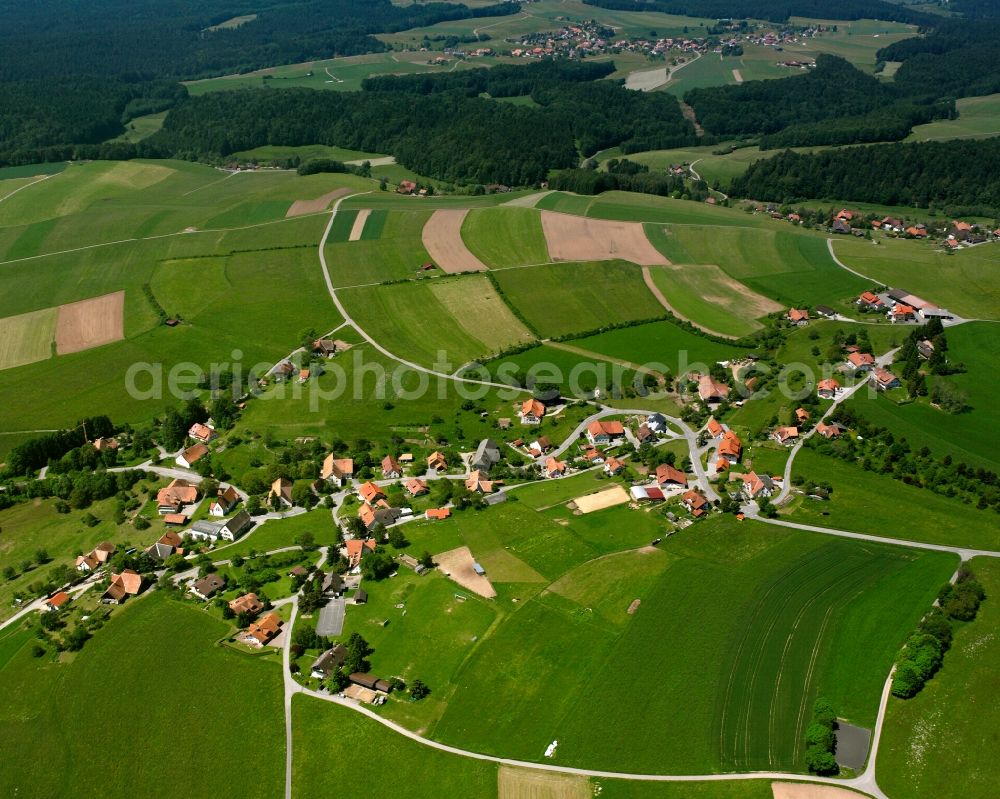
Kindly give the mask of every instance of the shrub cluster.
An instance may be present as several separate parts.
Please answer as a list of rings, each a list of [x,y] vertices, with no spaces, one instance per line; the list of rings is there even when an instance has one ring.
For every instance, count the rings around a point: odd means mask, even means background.
[[[938,604],[921,622],[916,630],[907,641],[897,661],[892,683],[892,694],[901,698],[910,698],[917,694],[942,665],[944,655],[951,645],[953,634],[952,620],[961,621],[970,621],[975,618],[980,604],[985,598],[985,591],[969,570],[963,569],[954,584],[946,584],[938,594]]]
[[[831,703],[827,699],[817,698],[814,703],[812,720],[806,730],[805,736],[806,742],[806,761],[809,771],[817,774],[826,775],[835,774],[840,770],[835,757],[836,737],[834,732],[836,725],[836,716]]]

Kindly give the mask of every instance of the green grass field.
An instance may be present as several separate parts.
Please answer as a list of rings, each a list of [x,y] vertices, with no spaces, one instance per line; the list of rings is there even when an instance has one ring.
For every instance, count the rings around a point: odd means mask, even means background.
[[[913,240],[881,239],[879,245],[851,237],[851,241],[839,240],[833,245],[838,258],[853,269],[870,277],[872,281],[907,290],[930,302],[970,318],[1000,319],[1000,248],[993,244],[980,245],[951,254],[940,252],[930,243]]]
[[[543,336],[550,337],[591,330],[616,322],[651,318],[662,315],[663,309],[645,285],[639,267],[620,261],[570,263],[496,271],[495,275],[507,299]]]
[[[927,445],[937,458],[949,453],[956,461],[996,471],[1000,465],[1000,431],[994,422],[996,382],[994,367],[1000,357],[1000,327],[990,323],[970,323],[947,330],[949,360],[966,365],[967,372],[938,379],[954,385],[968,394],[970,410],[957,415],[950,415],[936,409],[925,399],[898,406],[883,395],[871,397],[864,392],[859,393],[851,402],[855,409],[871,422],[890,428],[897,437],[904,438],[915,448]]]
[[[960,116],[953,120],[940,120],[915,127],[907,140],[912,141],[924,141],[963,138],[983,138],[1000,134],[1000,93],[986,96],[963,98],[956,101],[956,107]]]
[[[540,558],[541,551],[512,542],[506,547],[550,581],[560,569],[563,576],[543,591],[523,601],[465,663],[443,716],[430,729],[435,738],[480,750],[539,760],[547,743],[559,739],[558,763],[602,768],[675,773],[773,767],[801,769],[799,720],[807,721],[813,696],[829,696],[842,716],[866,725],[873,721],[881,688],[899,642],[955,565],[951,557],[771,531],[725,518],[700,524],[670,540],[658,552],[625,554],[586,563],[563,546],[559,559]],[[643,600],[634,616],[622,612],[634,597]],[[909,602],[885,602],[888,597],[909,596]],[[623,520],[637,514],[622,508]]]
[[[345,306],[359,325],[395,355],[427,365],[437,363],[441,352],[452,366],[451,371],[469,361],[491,355],[513,345],[530,341],[532,336],[512,313],[485,276],[455,277],[345,290],[340,293]]]
[[[755,320],[781,308],[779,304],[765,297],[748,290],[746,286],[731,278],[715,265],[676,265],[666,268],[654,268],[650,270],[654,282],[677,313],[696,324],[723,335],[740,336],[748,334],[762,326]],[[657,244],[659,229],[651,224],[647,233],[652,243]]]
[[[674,263],[715,264],[731,277],[744,283],[759,293],[788,305],[836,304],[845,299],[849,300],[868,287],[863,280],[838,267],[829,256],[824,238],[813,234],[772,226],[763,230],[730,227],[714,229],[709,236],[700,226],[672,225],[664,230],[673,247],[664,252]]]
[[[605,332],[597,335],[573,340],[573,345],[610,357],[624,359],[641,365],[662,366],[673,375],[684,374],[698,364],[709,364],[741,354],[746,351],[737,347],[715,342],[687,331],[668,321],[662,321],[643,325]]]
[[[997,703],[982,698],[995,696],[999,686],[995,665],[1000,654],[1000,640],[996,633],[1000,620],[1000,561],[977,557],[969,564],[988,594],[975,621],[959,625],[952,647],[945,655],[943,667],[916,697],[906,700],[890,698],[878,760],[879,785],[892,796],[910,799],[927,799],[948,795],[960,780],[962,795],[974,799],[987,799],[995,794],[994,766],[991,754],[995,750],[999,718]],[[967,712],[973,706],[976,712]]]
[[[335,287],[365,285],[386,280],[394,280],[416,276],[421,265],[431,260],[422,242],[421,233],[430,215],[429,211],[412,209],[406,211],[375,209],[366,223],[361,240],[353,242],[346,241],[351,229],[346,227],[346,220],[354,211],[345,211],[344,228],[335,222],[340,232],[335,240],[332,235],[326,249],[327,264]]]
[[[462,238],[467,247],[484,263],[492,267],[502,267],[545,263],[550,261],[541,225],[539,212],[533,209],[510,207],[499,207],[488,209],[474,209],[467,215],[462,228]]]
[[[6,756],[0,763],[0,790],[4,795],[26,797],[104,797],[111,793],[136,793],[143,796],[162,797],[225,791],[232,782],[232,772],[222,764],[238,763],[249,783],[240,790],[247,796],[272,797],[282,790],[283,746],[280,672],[276,665],[217,647],[214,642],[230,628],[204,613],[156,594],[131,601],[107,623],[81,651],[64,663],[32,658],[26,640],[0,669],[0,678],[9,693],[0,714]],[[205,734],[179,734],[180,730],[207,729]],[[253,740],[252,756],[246,752],[245,741]],[[224,734],[224,730],[241,730],[239,735]]]
[[[304,326],[328,331],[340,321],[325,292],[315,245],[323,235],[323,216],[284,218],[293,200],[321,196],[337,186],[358,187],[375,184],[352,176],[299,176],[284,172],[247,173],[229,176],[210,168],[181,162],[91,163],[73,166],[5,201],[5,224],[0,229],[0,316],[11,317],[118,290],[125,289],[125,339],[100,349],[51,358],[40,334],[33,341],[34,356],[46,359],[0,371],[0,389],[8,399],[2,427],[9,431],[55,427],[92,412],[109,412],[116,421],[141,421],[161,411],[173,398],[165,395],[152,403],[137,402],[124,391],[124,374],[133,363],[163,364],[164,375],[178,362],[208,363],[229,361],[238,349],[245,364],[272,363],[293,349]],[[141,289],[147,282],[168,314],[183,316],[184,324],[174,329],[163,328]],[[75,399],[71,405],[62,400],[69,391]],[[276,292],[275,280],[288,288]],[[15,338],[7,336],[8,350]]]
[[[890,477],[863,470],[858,466],[804,448],[798,454],[793,469],[793,480],[797,474],[812,480],[829,481],[834,487],[833,495],[828,502],[806,501],[794,508],[789,517],[792,521],[895,538],[966,547],[992,549],[1000,549],[1000,534],[992,512],[978,510],[957,500],[938,495],[929,490],[912,487]]]
[[[497,796],[496,764],[463,758],[434,750],[412,741],[346,708],[308,697],[296,697],[293,702],[293,797],[300,799],[325,795],[332,791],[342,795],[392,797],[396,799],[435,799],[442,796],[457,796],[493,799]],[[372,757],[356,757],[359,751],[370,752]]]

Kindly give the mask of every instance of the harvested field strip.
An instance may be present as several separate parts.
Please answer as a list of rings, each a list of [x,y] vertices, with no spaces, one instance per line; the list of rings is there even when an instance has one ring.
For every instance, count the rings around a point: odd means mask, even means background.
[[[465,327],[439,300],[437,294],[441,293],[452,303],[461,301],[449,295],[454,291],[464,291],[463,287],[457,288],[432,286],[438,281],[369,286],[342,290],[341,297],[352,317],[376,340],[396,356],[430,367],[443,355],[445,362],[438,364],[442,369],[453,370],[472,360],[490,355],[504,348],[498,343],[492,343],[491,319],[481,318],[475,336],[468,333]],[[496,303],[483,303],[482,307],[495,311],[498,329],[504,329],[512,315],[499,299]],[[474,322],[466,319],[466,324],[472,327]]]
[[[550,261],[541,225],[539,213],[529,208],[507,207],[502,206],[495,208],[474,209],[466,216],[462,229],[462,237],[471,252],[490,267],[503,267],[544,263]]]
[[[49,308],[0,319],[0,369],[10,368],[46,359],[50,357],[58,310],[57,308]]]
[[[585,777],[523,769],[506,766],[501,766],[498,771],[498,799],[589,799],[592,795],[589,780]]]
[[[542,211],[541,220],[549,253],[553,261],[586,261],[620,259],[643,265],[668,265],[669,261],[650,244],[641,223],[612,221],[581,217],[549,211]]]
[[[422,230],[422,239],[424,246],[434,262],[446,273],[457,273],[473,271],[485,271],[488,267],[470,251],[463,240],[461,234],[462,226],[469,210],[436,210]]]
[[[489,281],[483,275],[456,280],[436,280],[430,284],[430,290],[451,317],[472,337],[482,341],[484,345],[500,351],[516,345],[526,344],[534,340],[534,336],[514,315]]]
[[[485,598],[492,598],[496,596],[495,590],[487,577],[477,574],[474,568],[475,561],[469,548],[464,546],[434,556],[434,561],[443,574],[449,577],[461,586]]]
[[[309,200],[297,200],[293,202],[286,212],[286,217],[291,217],[322,212],[327,209],[331,202],[344,195],[350,193],[351,190],[347,188],[340,188],[323,195],[317,198]]]
[[[661,291],[677,315],[709,331],[725,336],[739,336],[749,334],[762,326],[755,320],[782,309],[782,305],[752,290],[713,265],[676,265],[671,267],[647,269],[655,286]]]
[[[65,354],[88,349],[124,339],[124,307],[125,291],[119,291],[94,298],[59,306],[56,330],[57,354]]]
[[[368,218],[371,213],[371,209],[363,209],[358,211],[349,235],[348,241],[357,241],[361,239]]]

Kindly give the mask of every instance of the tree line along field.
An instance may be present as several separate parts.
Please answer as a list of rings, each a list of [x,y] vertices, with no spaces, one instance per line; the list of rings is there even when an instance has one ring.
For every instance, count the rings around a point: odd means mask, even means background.
[[[996,549],[1000,544],[1000,532],[984,512],[928,490],[909,486],[888,476],[861,470],[859,466],[803,448],[796,459],[793,474],[832,484],[834,488],[830,501],[821,503],[804,499],[790,506],[788,517],[791,521],[893,538],[981,549]],[[900,508],[920,508],[919,513],[901,513]]]
[[[966,372],[937,378],[967,393],[969,410],[958,414],[947,414],[931,406],[928,398],[897,404],[882,394],[872,398],[862,393],[852,399],[851,404],[865,419],[892,430],[918,449],[926,445],[936,457],[951,455],[953,460],[996,471],[1000,444],[1000,431],[994,422],[996,381],[993,365],[1000,357],[1000,326],[994,323],[972,322],[947,330],[948,357],[952,362],[965,364]]]
[[[940,120],[915,127],[906,141],[926,141],[942,139],[969,138],[976,138],[1000,135],[1000,93],[985,96],[962,98],[956,101],[956,109],[959,115],[957,119],[949,120]]]
[[[995,702],[980,701],[979,697],[995,696],[997,688],[996,659],[1000,654],[1000,641],[995,633],[1000,619],[1000,603],[989,601],[983,603],[975,620],[959,626],[942,668],[917,696],[907,700],[890,697],[879,755],[879,785],[893,796],[922,799],[945,795],[951,791],[957,775],[961,775],[963,795],[976,799],[986,799],[996,791],[991,769],[979,757],[992,748],[999,719]],[[1000,595],[1000,563],[990,558],[974,558],[969,566],[992,599]],[[955,710],[974,706],[974,713]]]
[[[62,795],[93,797],[131,791],[152,797],[226,790],[233,775],[219,764],[239,761],[247,778],[246,795],[271,797],[281,791],[283,756],[281,673],[276,663],[234,653],[213,645],[229,628],[198,610],[180,605],[157,592],[123,606],[81,651],[62,664],[32,658],[30,641],[18,631],[4,631],[0,640],[0,677],[9,694],[0,713],[6,755],[0,765],[0,789],[5,795],[31,797]],[[253,739],[253,757],[246,757],[244,743]],[[222,730],[238,730],[240,735],[217,734]]]

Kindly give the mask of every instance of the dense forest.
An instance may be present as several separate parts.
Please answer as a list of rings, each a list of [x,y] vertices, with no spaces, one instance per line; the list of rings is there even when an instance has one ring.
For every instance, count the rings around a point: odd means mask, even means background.
[[[26,3],[0,0],[0,80],[7,81],[66,75],[112,76],[130,80],[168,77],[193,78],[300,61],[384,50],[386,46],[370,34],[398,31],[454,19],[506,15],[519,12],[518,4],[504,3],[472,9],[457,3],[431,2],[398,6],[387,0],[202,0],[198,4],[179,0],[92,0],[86,3],[64,0]],[[240,16],[252,17],[235,27],[214,27]]]
[[[852,20],[871,18],[915,24],[928,24],[934,21],[935,17],[905,6],[882,0],[844,0],[834,3],[823,0],[583,0],[587,4],[616,10],[658,12],[698,17],[763,19],[774,22],[785,22],[792,16],[806,17],[815,19]]]
[[[903,61],[894,77],[894,83],[900,91],[914,97],[958,97],[984,95],[1000,91],[1000,20],[979,20],[971,24],[965,21],[946,21],[926,36],[902,40],[878,51],[877,58],[881,61]],[[994,3],[994,15],[1000,12]]]
[[[781,79],[752,81],[740,84],[693,89],[685,95],[685,101],[693,107],[700,122],[706,130],[718,136],[759,136],[762,148],[840,144],[901,140],[909,133],[913,125],[954,114],[952,101],[932,98],[914,99],[896,83],[885,83],[859,70],[839,56],[820,54],[816,60],[816,67],[805,74]]]
[[[800,154],[789,151],[753,163],[743,175],[734,179],[730,191],[737,196],[785,202],[808,198],[825,198],[892,205],[927,207],[931,205],[948,209],[953,213],[979,213],[993,216],[1000,208],[1000,138],[993,139],[874,145],[808,154]]]
[[[97,143],[121,133],[125,123],[135,116],[166,109],[187,93],[175,81],[312,59],[381,51],[387,46],[370,34],[396,31],[453,19],[514,14],[520,7],[512,3],[470,9],[462,4],[439,2],[398,6],[387,0],[208,0],[195,4],[176,0],[102,0],[85,3],[66,0],[27,3],[0,1],[0,138],[0,163],[19,163],[39,157],[29,151],[52,145]],[[213,27],[243,14],[250,18],[236,27]]]
[[[552,61],[526,68],[515,66],[443,75],[429,80],[422,77],[372,80],[362,92],[320,92],[308,89],[275,91],[266,89],[215,93],[188,99],[173,109],[160,132],[144,142],[138,152],[216,161],[238,151],[265,145],[329,144],[395,155],[399,162],[421,174],[453,182],[528,185],[544,180],[550,169],[576,167],[581,157],[617,145],[628,151],[686,146],[697,142],[692,124],[683,117],[676,99],[667,94],[634,92],[613,81],[594,80],[614,68],[609,64],[586,64]],[[531,95],[538,106],[518,106],[479,96],[479,85],[489,86],[501,96]],[[440,80],[444,90],[431,85]]]

